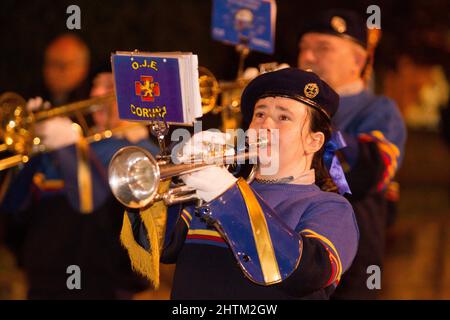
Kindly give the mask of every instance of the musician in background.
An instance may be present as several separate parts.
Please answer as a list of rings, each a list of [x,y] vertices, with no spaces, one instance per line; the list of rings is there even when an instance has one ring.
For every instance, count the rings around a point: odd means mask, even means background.
[[[59,106],[73,102],[83,100],[88,98],[90,93],[90,83],[89,79],[90,61],[90,51],[87,45],[80,37],[73,33],[66,33],[57,37],[46,47],[44,55],[44,61],[42,70],[44,85],[38,92],[42,92],[41,96],[31,98],[28,102],[29,108],[33,110],[40,108],[46,109]],[[79,112],[76,112],[70,116],[71,120],[79,124],[85,135],[88,134],[89,130],[94,124],[90,115],[84,116]]]
[[[352,193],[348,198],[354,208],[361,236],[359,249],[351,268],[344,276],[334,295],[335,298],[348,299],[372,299],[377,297],[377,290],[371,290],[367,287],[368,267],[374,265],[382,268],[385,243],[385,232],[388,219],[388,203],[398,200],[398,185],[392,181],[402,161],[406,134],[404,122],[395,102],[383,96],[377,96],[368,90],[364,81],[367,71],[371,66],[371,57],[375,48],[368,45],[367,29],[364,19],[352,11],[333,9],[321,14],[304,27],[299,42],[298,67],[305,70],[309,69],[316,73],[329,84],[340,95],[340,107],[332,120],[333,126],[342,132],[347,146],[342,149],[341,158]]]
[[[132,125],[129,121],[120,120],[117,106],[114,101],[109,107],[99,109],[93,112],[92,115],[95,125],[93,131],[98,133],[106,130],[113,129],[125,128],[127,129],[116,133],[115,136],[117,138],[121,137],[132,143],[137,143],[140,141],[145,140],[150,138],[146,127],[138,124]],[[112,74],[108,72],[102,72],[96,76],[93,82],[93,87],[91,91],[91,96],[94,97],[103,96],[112,93],[114,90],[114,83]],[[153,148],[154,153],[157,153],[157,149]]]
[[[137,144],[154,153],[158,152],[158,148],[150,142],[146,128],[131,128],[112,138],[90,143],[80,133],[79,127],[66,117],[56,117],[44,121],[36,125],[36,133],[51,151],[31,157],[15,177],[1,204],[2,212],[6,212],[25,227],[26,231],[19,253],[19,260],[27,275],[29,287],[28,299],[106,299],[131,298],[133,293],[145,289],[147,284],[131,272],[129,261],[119,241],[119,236],[123,210],[112,195],[107,182],[107,167],[112,156],[120,147]],[[112,74],[101,74],[95,79],[91,94],[95,96],[111,93],[113,86]],[[105,121],[123,127],[115,111],[108,111],[109,118],[102,116],[100,110],[94,118],[99,130],[106,128]],[[80,268],[81,289],[68,288],[69,266],[76,266]],[[110,107],[117,108],[113,102]]]
[[[46,91],[43,97],[54,106],[65,104],[70,102],[88,98],[89,90],[90,85],[88,79],[90,67],[90,50],[84,41],[79,37],[72,33],[68,33],[59,36],[50,43],[45,50],[43,71],[43,75]]]

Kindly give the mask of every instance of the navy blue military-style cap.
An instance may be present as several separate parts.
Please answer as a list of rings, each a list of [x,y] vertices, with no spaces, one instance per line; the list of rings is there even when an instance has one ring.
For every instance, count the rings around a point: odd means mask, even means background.
[[[255,105],[258,100],[267,97],[284,97],[299,101],[319,111],[325,117],[329,120],[336,113],[339,103],[339,96],[328,84],[318,77],[315,73],[294,68],[287,68],[262,74],[251,81],[244,90],[241,99],[241,109],[243,116],[244,125],[247,129],[252,119]]]
[[[300,33],[298,39],[300,40],[304,34],[312,32],[328,34],[350,39],[360,45],[365,49],[367,48],[367,28],[366,21],[357,13],[353,11],[344,9],[330,9],[313,18],[305,24]]]

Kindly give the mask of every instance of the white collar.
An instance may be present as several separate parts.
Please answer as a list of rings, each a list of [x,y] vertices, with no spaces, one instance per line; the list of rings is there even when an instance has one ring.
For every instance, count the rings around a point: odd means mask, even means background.
[[[362,79],[358,79],[357,81],[341,86],[338,88],[336,88],[336,92],[342,97],[342,96],[346,96],[355,95],[359,93],[364,90],[365,86],[365,85]]]

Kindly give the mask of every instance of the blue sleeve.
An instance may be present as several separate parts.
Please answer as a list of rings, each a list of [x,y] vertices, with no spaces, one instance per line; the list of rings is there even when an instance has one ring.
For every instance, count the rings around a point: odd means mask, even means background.
[[[334,281],[338,281],[342,275],[350,266],[356,254],[359,240],[359,233],[354,213],[351,204],[344,198],[336,194],[326,194],[331,199],[325,199],[317,204],[309,208],[302,217],[295,230],[308,238],[314,238],[320,240],[330,253],[331,261],[333,265],[336,269]]]
[[[180,205],[173,205],[168,208],[168,213],[166,229],[164,246],[163,251],[161,257],[161,262],[167,264],[176,263],[179,254],[184,244],[189,228],[190,223],[194,214],[194,206],[188,206],[184,208]]]
[[[398,162],[400,165],[403,158],[404,147],[406,140],[406,129],[404,121],[400,112],[397,107],[396,103],[392,100],[383,96],[379,96],[369,107],[367,111],[367,116],[360,123],[357,129],[358,137],[362,134],[373,134],[373,132],[380,132],[386,143],[392,144],[391,148],[398,148]]]
[[[330,276],[338,274],[340,265],[337,259],[334,273],[331,269],[333,266],[329,257],[331,252],[334,256],[341,256],[347,269],[356,253],[357,241],[357,228],[351,206],[344,198],[332,208],[325,210],[314,208],[315,214],[311,214],[312,218],[299,226],[301,230],[292,230],[279,218],[281,213],[272,208],[240,178],[237,183],[218,198],[198,209],[199,214],[219,231],[226,240],[244,274],[254,282],[263,285],[276,284],[290,292],[300,295],[308,290],[318,290],[335,282],[335,277],[330,282]],[[322,233],[323,237],[310,236],[310,232]],[[329,237],[335,244],[325,241],[325,237]],[[294,204],[290,210],[300,210]],[[334,221],[327,221],[331,216]]]
[[[338,281],[342,272],[349,267],[356,253],[358,238],[358,230],[351,205],[339,195],[337,200],[308,209],[305,217],[299,224],[297,230],[292,230],[279,218],[281,213],[272,208],[251,188],[244,188],[240,185],[245,184],[240,178],[239,182],[219,197],[200,209],[200,214],[217,228],[226,240],[244,273],[254,282],[264,285],[276,284],[291,294],[301,296],[308,292],[324,288]],[[272,251],[276,266],[273,270],[280,272],[278,281],[268,282],[264,270],[264,264],[266,264],[266,270],[270,270],[268,263],[269,259],[262,259],[259,249],[263,247],[267,251]],[[262,247],[258,248],[257,242],[264,239],[264,224],[270,236],[263,241]],[[301,206],[296,206],[294,202],[287,210],[300,210]]]
[[[300,236],[283,223],[274,210],[244,181],[241,177],[234,185],[219,197],[197,209],[197,213],[210,225],[213,225],[227,242],[244,274],[252,281],[261,285],[270,285],[280,283],[292,274],[298,266],[302,250],[302,241]]]
[[[362,189],[365,193],[372,188],[376,187],[379,192],[384,189],[394,177],[403,159],[404,147],[406,140],[406,130],[404,122],[400,113],[393,101],[385,97],[379,97],[367,107],[363,114],[355,119],[356,124],[355,131],[342,133],[348,146],[341,150],[344,157],[350,168],[349,177],[349,181],[351,189],[357,191]]]
[[[128,216],[132,229],[133,235],[136,242],[147,251],[150,249],[150,244],[148,238],[148,233],[146,229],[144,224],[141,219],[139,209],[129,209],[129,207],[126,211],[126,215]]]

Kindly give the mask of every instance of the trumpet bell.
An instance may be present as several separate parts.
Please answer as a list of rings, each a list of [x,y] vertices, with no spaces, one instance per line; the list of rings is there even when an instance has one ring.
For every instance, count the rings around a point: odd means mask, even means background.
[[[0,97],[0,135],[7,149],[14,153],[25,155],[30,153],[34,138],[33,125],[33,115],[26,110],[26,101],[20,96],[12,92],[5,92]]]
[[[132,146],[120,149],[112,158],[109,167],[109,184],[114,195],[122,204],[130,208],[141,208],[146,206],[152,202],[156,196],[160,180],[160,172],[158,164],[154,157],[144,149]]]
[[[199,81],[202,109],[203,114],[209,113],[211,111],[216,107],[218,96],[220,92],[219,84],[217,80],[212,72],[206,68],[199,66]]]
[[[257,156],[257,148],[250,148],[254,144],[258,146],[266,145],[267,141],[261,140],[256,143],[247,144],[246,149],[251,149],[247,151],[235,154],[229,159],[224,153],[218,156],[214,156],[197,162],[194,157],[186,163],[174,163],[168,159],[160,159],[158,161],[146,150],[142,148],[134,146],[125,147],[116,152],[110,161],[109,170],[109,184],[113,194],[116,198],[120,202],[127,207],[133,209],[144,208],[157,201],[164,201],[165,205],[170,205],[199,199],[196,190],[184,184],[180,184],[175,187],[165,191],[159,190],[160,181],[166,181],[174,177],[178,177],[211,167],[218,165],[227,167],[229,171],[231,168],[234,174],[245,174],[247,182],[251,183],[256,173],[256,165],[244,162],[252,159]],[[231,166],[223,161],[229,161],[236,165]]]

